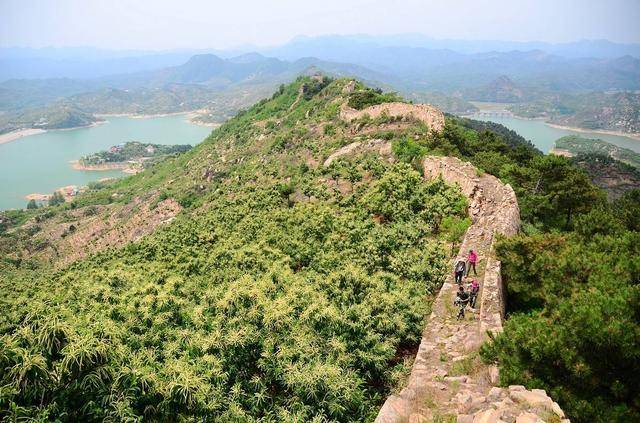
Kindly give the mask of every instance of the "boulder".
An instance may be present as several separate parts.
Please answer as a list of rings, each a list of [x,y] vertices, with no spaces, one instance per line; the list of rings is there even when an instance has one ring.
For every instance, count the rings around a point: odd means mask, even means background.
[[[525,391],[510,391],[510,398],[517,402],[529,404],[531,406],[535,406],[544,405],[551,409],[552,405],[552,400],[547,396],[539,393],[523,390]]]
[[[487,409],[489,410],[480,411],[474,415],[473,423],[497,423],[502,420],[500,418],[504,410]]]
[[[488,395],[488,399],[492,401],[496,401],[497,400],[501,397],[503,392],[501,388],[497,387],[492,387]]]
[[[516,419],[516,423],[545,423],[544,421],[539,418],[536,414],[528,412],[524,412],[519,415],[518,415]]]

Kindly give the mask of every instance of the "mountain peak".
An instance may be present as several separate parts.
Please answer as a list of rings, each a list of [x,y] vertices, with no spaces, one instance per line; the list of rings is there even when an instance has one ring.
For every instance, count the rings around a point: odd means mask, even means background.
[[[228,59],[229,63],[230,62],[238,64],[244,64],[261,62],[269,59],[262,54],[255,52],[252,52],[244,54]]]
[[[184,64],[180,67],[199,66],[213,66],[218,65],[225,62],[224,60],[217,56],[213,54],[199,54],[193,56]]]

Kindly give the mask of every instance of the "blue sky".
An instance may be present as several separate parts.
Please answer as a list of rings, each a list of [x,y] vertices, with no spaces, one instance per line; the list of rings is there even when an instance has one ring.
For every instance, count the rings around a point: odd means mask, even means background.
[[[174,48],[228,48],[245,44],[266,46],[282,43],[297,35],[347,34],[360,33],[374,34],[421,33],[436,38],[563,42],[584,39],[607,39],[620,42],[640,42],[640,0],[384,0],[324,0],[318,1],[296,0],[217,0],[209,1],[183,0],[177,1],[155,0],[0,0],[0,46],[93,46],[107,48],[163,49]]]

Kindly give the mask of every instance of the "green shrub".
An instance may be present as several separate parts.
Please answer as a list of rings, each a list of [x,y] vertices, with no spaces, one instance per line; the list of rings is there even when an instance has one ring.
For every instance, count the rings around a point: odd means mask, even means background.
[[[397,101],[401,101],[401,98],[394,93],[384,93],[380,90],[367,89],[362,91],[355,91],[349,95],[348,106],[357,110],[361,110],[373,105]]]
[[[399,140],[393,142],[392,146],[392,150],[395,156],[400,160],[406,163],[412,163],[421,159],[425,156],[427,152],[427,148],[411,138],[406,137]]]

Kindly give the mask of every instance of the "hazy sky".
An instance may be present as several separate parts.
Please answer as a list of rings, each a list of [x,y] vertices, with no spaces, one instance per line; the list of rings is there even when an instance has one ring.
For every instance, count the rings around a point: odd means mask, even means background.
[[[373,34],[420,33],[439,38],[563,42],[581,39],[606,39],[622,42],[640,42],[640,0],[357,0],[243,0],[209,1],[199,0],[0,0],[0,46],[93,46],[111,48],[144,48],[161,49],[181,47],[200,48],[226,48],[244,44],[271,45],[285,42],[296,35],[344,34],[363,33]]]

